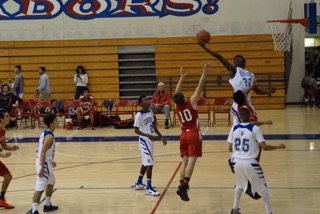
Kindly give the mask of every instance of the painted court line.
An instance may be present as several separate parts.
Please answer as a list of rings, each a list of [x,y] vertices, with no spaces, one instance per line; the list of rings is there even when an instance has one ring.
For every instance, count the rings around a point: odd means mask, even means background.
[[[163,192],[160,196],[159,199],[156,204],[151,213],[152,214],[154,214],[155,213],[163,198],[170,186],[177,173],[180,168],[182,164],[182,162],[180,162],[174,173],[168,183]]]
[[[39,205],[43,202],[45,201],[46,197],[44,197],[39,203]],[[28,210],[26,214],[32,214],[32,209],[31,209],[29,210]],[[53,189],[52,195],[56,190],[58,189]],[[44,190],[44,192],[45,192],[45,191]]]

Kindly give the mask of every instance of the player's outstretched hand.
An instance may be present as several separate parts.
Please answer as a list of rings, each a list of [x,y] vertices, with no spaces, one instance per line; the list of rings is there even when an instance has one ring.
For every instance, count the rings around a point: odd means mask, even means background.
[[[5,158],[6,158],[11,156],[11,152],[5,152],[7,153],[2,153],[4,154],[0,153],[0,157]]]
[[[197,42],[200,47],[204,48],[205,46],[206,45],[198,42]]]
[[[283,144],[279,144],[278,147],[280,149],[285,149],[287,147]]]
[[[180,67],[180,76],[184,78],[187,74],[187,73],[183,71],[183,67]]]
[[[163,145],[167,145],[167,141],[165,137],[161,137],[161,141],[163,142]]]

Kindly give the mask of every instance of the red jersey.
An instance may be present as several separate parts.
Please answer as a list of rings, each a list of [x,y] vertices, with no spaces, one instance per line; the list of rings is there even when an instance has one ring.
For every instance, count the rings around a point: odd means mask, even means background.
[[[84,96],[81,96],[79,99],[81,103],[81,108],[82,106],[83,110],[86,110],[90,108],[91,104],[93,101],[93,97],[91,96],[89,96],[86,100]]]
[[[249,110],[250,116],[249,120],[251,121],[255,121],[259,120],[257,118],[257,116],[255,112],[250,105],[246,104],[245,105],[239,106],[238,107],[238,113],[240,116],[240,112],[242,108],[247,108]]]
[[[180,121],[182,131],[186,130],[187,129],[199,129],[200,125],[199,127],[198,111],[193,109],[192,105],[189,99],[188,100],[188,101],[184,103],[184,104],[180,106],[176,105],[176,113]]]

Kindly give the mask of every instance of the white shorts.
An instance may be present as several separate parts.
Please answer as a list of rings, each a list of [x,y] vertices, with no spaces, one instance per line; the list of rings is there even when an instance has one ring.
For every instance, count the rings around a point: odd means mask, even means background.
[[[234,102],[232,105],[231,111],[230,111],[233,117],[233,125],[237,125],[242,122],[241,121],[240,117],[238,113],[238,104]]]
[[[252,187],[252,191],[253,193],[257,192],[261,192],[264,188],[267,188],[267,186],[263,171],[258,162],[254,159],[245,160],[236,158],[234,158],[235,165],[234,166],[235,173],[236,179],[236,186],[243,189],[245,192],[247,189],[247,185],[249,180],[250,182]]]
[[[139,139],[139,146],[141,154],[142,160],[142,164],[145,166],[152,166],[154,162],[153,157],[154,142],[152,142],[149,138],[140,136]]]
[[[41,168],[40,161],[37,160],[36,163],[37,180],[36,183],[36,191],[43,191],[46,189],[47,185],[54,185],[55,183],[55,177],[53,172],[52,167],[51,161],[45,162],[44,171],[44,175],[41,179],[38,175],[38,172],[39,174]]]

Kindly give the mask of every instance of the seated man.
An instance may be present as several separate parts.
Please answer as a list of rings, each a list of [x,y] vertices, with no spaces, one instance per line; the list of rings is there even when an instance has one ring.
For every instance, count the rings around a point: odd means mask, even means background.
[[[86,120],[88,116],[90,119],[90,126],[93,131],[94,129],[94,117],[95,113],[94,106],[94,99],[91,95],[90,97],[90,92],[88,88],[86,88],[82,96],[80,96],[79,101],[79,105],[80,109],[78,109],[78,114],[77,114],[79,125],[78,130],[84,129],[83,128],[84,124],[82,123],[82,119],[84,116]]]
[[[153,94],[150,107],[150,108],[154,114],[155,113],[161,112],[165,114],[165,129],[169,129],[170,108],[170,102],[171,98],[169,92],[164,90],[165,86],[166,85],[162,82],[159,82],[157,91]]]
[[[301,86],[302,87],[304,88],[304,84],[305,85],[313,86],[314,90],[314,93],[313,91],[309,91],[307,92],[312,94],[315,93],[315,97],[316,101],[315,99],[316,104],[320,107],[319,103],[320,105],[320,88],[318,86],[316,81],[313,77],[313,72],[311,70],[307,70],[309,71],[306,71],[306,76],[302,79]],[[307,102],[312,100],[306,100]]]

